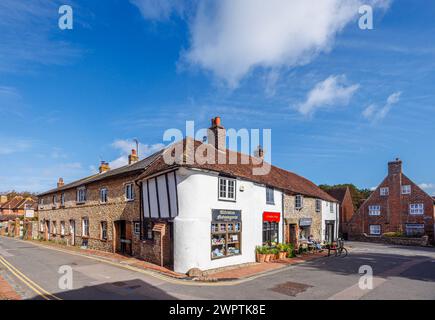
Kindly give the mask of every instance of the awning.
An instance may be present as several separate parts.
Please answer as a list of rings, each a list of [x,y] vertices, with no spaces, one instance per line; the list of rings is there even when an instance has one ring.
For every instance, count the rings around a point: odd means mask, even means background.
[[[279,222],[280,220],[280,213],[278,212],[263,212],[263,221],[268,222]]]
[[[311,226],[312,222],[312,218],[301,218],[299,221],[299,226],[303,227],[306,226]]]

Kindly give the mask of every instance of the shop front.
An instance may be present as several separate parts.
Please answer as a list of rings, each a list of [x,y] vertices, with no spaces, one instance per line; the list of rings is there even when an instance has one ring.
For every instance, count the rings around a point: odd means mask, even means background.
[[[241,250],[242,230],[241,210],[227,210],[213,209],[212,212],[211,235],[211,259],[218,259],[242,254]]]
[[[279,241],[279,228],[280,218],[281,214],[278,212],[263,212],[263,244],[271,245],[273,243],[278,243]]]
[[[311,234],[312,218],[301,218],[299,221],[299,241],[307,241]]]

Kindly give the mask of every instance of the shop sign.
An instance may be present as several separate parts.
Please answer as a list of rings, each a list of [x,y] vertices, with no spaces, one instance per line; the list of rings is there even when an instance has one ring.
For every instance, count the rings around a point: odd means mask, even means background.
[[[241,221],[241,210],[228,210],[216,209],[212,209],[212,220],[215,222],[237,222]]]
[[[299,226],[311,226],[312,222],[312,218],[301,218],[299,222]]]
[[[280,213],[278,212],[263,212],[263,221],[268,222],[280,222]]]

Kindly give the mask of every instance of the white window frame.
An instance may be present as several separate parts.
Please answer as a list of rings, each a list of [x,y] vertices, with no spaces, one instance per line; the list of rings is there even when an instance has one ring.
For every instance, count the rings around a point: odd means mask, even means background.
[[[230,201],[236,201],[236,179],[229,178],[225,177],[219,177],[218,180],[218,198],[219,200]]]
[[[134,201],[135,196],[134,191],[134,184],[132,183],[127,183],[125,186],[125,200],[128,201]]]
[[[302,209],[304,205],[304,197],[301,195],[296,195],[295,198],[295,209]],[[299,205],[298,203],[299,201]]]
[[[381,187],[380,190],[380,196],[389,196],[389,187]]]
[[[100,189],[100,203],[102,203],[103,204],[108,202],[108,188],[105,187]]]
[[[372,235],[381,235],[382,230],[381,229],[381,225],[377,224],[370,224],[369,227],[369,234]],[[372,233],[372,227],[378,227],[379,231],[379,232],[374,233],[373,231]]]
[[[101,234],[101,240],[108,240],[108,222],[106,221],[102,221],[100,222]],[[104,236],[105,234],[105,238]]]
[[[140,235],[140,222],[134,222],[133,228],[135,236],[136,235]]]
[[[88,237],[90,236],[89,219],[90,218],[82,218],[82,237]],[[85,225],[86,223],[86,227],[85,229]],[[87,232],[84,231],[87,230]],[[86,221],[87,223],[84,222]]]
[[[332,202],[330,202],[330,213],[334,213],[334,203]]]
[[[411,185],[402,185],[401,188],[401,193],[404,194],[411,194],[412,190],[412,189]]]
[[[424,215],[424,204],[422,203],[414,203],[409,205],[409,214],[412,215]]]
[[[275,191],[273,187],[266,187],[266,204],[271,204],[271,205],[275,204],[274,197],[274,191]]]
[[[64,236],[65,234],[65,221],[61,221],[60,224],[61,235]]]
[[[370,205],[369,207],[368,205],[369,215],[370,216],[380,216],[381,214],[381,206],[379,205]]]
[[[85,203],[86,201],[86,187],[81,187],[77,188],[77,203]]]
[[[322,206],[322,200],[318,199],[316,199],[315,206],[316,213],[317,212],[321,212]]]

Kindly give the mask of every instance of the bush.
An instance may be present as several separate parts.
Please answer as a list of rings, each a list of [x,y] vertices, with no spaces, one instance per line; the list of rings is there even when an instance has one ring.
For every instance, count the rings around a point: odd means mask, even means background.
[[[404,235],[400,232],[387,232],[383,234],[383,236],[388,237],[403,237]]]

